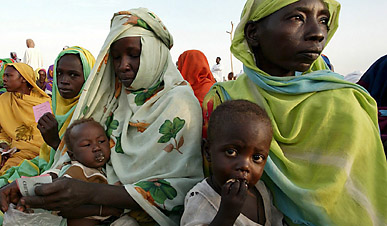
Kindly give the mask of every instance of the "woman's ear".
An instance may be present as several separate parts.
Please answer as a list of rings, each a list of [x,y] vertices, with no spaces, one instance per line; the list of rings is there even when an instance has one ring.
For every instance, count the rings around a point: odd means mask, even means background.
[[[259,43],[258,32],[258,23],[253,21],[250,21],[246,23],[244,31],[245,37],[245,38],[247,42],[251,48],[255,48],[258,47]]]
[[[203,150],[204,156],[208,162],[211,162],[210,148],[210,144],[207,139],[203,139]]]

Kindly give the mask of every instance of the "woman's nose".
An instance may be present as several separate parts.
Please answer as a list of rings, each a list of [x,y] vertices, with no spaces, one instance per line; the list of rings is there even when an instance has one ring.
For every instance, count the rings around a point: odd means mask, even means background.
[[[126,56],[122,57],[119,68],[119,70],[124,72],[125,71],[130,70],[130,61],[129,57],[124,57]]]
[[[326,25],[322,24],[317,20],[319,19],[309,19],[306,25],[305,38],[308,41],[315,41],[322,42],[326,37],[327,33],[327,29],[328,29]]]

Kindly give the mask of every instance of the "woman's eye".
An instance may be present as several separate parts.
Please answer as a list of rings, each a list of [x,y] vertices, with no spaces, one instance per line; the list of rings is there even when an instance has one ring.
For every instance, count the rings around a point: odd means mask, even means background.
[[[293,19],[297,21],[301,21],[304,22],[304,17],[301,15],[295,15],[291,17]]]
[[[233,157],[237,155],[237,151],[233,149],[227,149],[225,152],[227,156],[229,156]]]
[[[320,20],[322,24],[328,25],[329,19],[328,17],[323,17],[325,18],[321,18]]]
[[[262,155],[258,154],[254,155],[253,154],[252,158],[255,163],[262,163],[265,159],[266,158]]]

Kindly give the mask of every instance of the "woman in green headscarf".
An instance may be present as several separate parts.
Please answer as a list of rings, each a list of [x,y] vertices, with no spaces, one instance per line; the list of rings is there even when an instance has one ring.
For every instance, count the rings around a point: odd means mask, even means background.
[[[338,27],[339,3],[333,0],[247,0],[231,46],[231,51],[244,65],[244,74],[235,81],[216,84],[203,101],[205,120],[207,123],[212,111],[222,102],[231,99],[244,99],[257,103],[266,110],[271,119],[274,133],[269,155],[262,178],[273,193],[275,205],[286,215],[289,224],[322,225],[386,225],[387,201],[385,190],[387,183],[387,167],[378,131],[376,103],[361,86],[344,81],[342,76],[330,71],[319,55]]]
[[[94,64],[95,60],[91,53],[87,50],[81,47],[73,46],[62,51],[55,60],[54,71],[52,103],[53,114],[47,113],[41,117],[38,123],[38,128],[42,135],[45,142],[40,149],[39,156],[31,160],[24,160],[19,166],[10,168],[0,178],[0,186],[3,186],[22,176],[34,176],[39,175],[44,171],[50,168],[54,161],[55,154],[58,153],[58,159],[63,149],[63,143],[61,143],[62,138],[66,129],[69,124],[80,96],[84,83],[87,79]]]

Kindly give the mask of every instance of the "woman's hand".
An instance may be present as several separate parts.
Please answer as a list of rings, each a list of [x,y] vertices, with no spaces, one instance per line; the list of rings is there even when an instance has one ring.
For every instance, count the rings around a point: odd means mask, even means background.
[[[90,194],[92,194],[94,183],[90,183],[81,181],[76,179],[60,178],[49,184],[44,184],[35,188],[35,192],[36,196],[22,197],[20,200],[20,204],[29,208],[42,208],[48,210],[59,210],[59,211],[78,207],[79,206],[90,203]]]
[[[58,147],[61,141],[58,133],[58,123],[55,118],[53,114],[49,113],[45,113],[38,121],[38,125],[37,127],[40,131],[45,142],[54,149],[56,150]]]
[[[8,209],[10,203],[12,203],[17,204],[22,196],[18,187],[16,181],[11,182],[13,183],[3,186],[0,190],[0,207],[1,211],[6,212]]]

